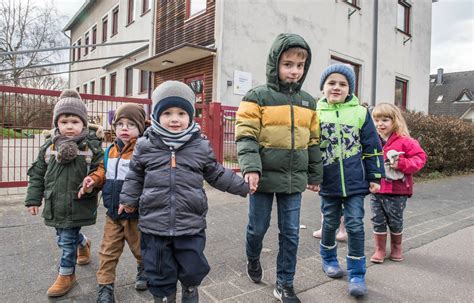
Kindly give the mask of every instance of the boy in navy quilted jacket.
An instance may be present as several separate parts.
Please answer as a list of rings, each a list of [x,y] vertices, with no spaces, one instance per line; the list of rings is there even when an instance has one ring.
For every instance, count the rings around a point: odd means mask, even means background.
[[[145,272],[148,279],[148,288],[153,295],[155,302],[176,302],[177,280],[182,284],[182,302],[198,302],[198,287],[210,269],[204,251],[206,239],[205,231],[208,206],[203,184],[204,180],[217,189],[245,197],[249,191],[248,184],[231,170],[224,168],[216,159],[208,141],[201,136],[199,127],[193,119],[195,95],[189,86],[179,81],[166,81],[155,89],[152,97],[153,103],[152,125],[138,141],[135,149],[120,197],[121,205],[128,213],[139,209],[139,226],[142,237],[141,247]]]
[[[119,197],[125,177],[129,169],[129,164],[137,138],[143,134],[145,126],[145,112],[141,105],[131,103],[121,105],[116,111],[113,120],[113,126],[116,136],[115,142],[105,150],[104,160],[100,164],[98,169],[85,178],[79,196],[96,188],[101,188],[104,205],[107,209],[105,225],[99,255],[99,268],[97,272],[98,290],[98,302],[114,302],[114,283],[116,276],[116,268],[126,241],[137,262],[137,272],[135,284],[135,290],[147,290],[147,282],[143,272],[142,259],[140,249],[140,233],[138,227],[138,213],[125,213],[119,209]]]

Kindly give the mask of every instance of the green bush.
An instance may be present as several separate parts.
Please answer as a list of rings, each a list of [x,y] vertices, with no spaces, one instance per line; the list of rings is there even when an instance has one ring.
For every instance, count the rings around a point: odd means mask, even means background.
[[[404,114],[411,136],[419,141],[422,147],[428,155],[428,159],[426,164],[420,174],[430,174],[435,172],[439,172],[449,174],[457,172],[474,170],[474,152],[473,148],[474,138],[474,124],[453,117],[443,116],[428,115],[421,113],[407,111]]]

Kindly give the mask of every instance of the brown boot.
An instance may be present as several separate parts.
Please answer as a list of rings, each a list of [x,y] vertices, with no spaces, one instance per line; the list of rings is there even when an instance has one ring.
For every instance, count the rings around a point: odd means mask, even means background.
[[[375,252],[371,258],[370,259],[371,262],[380,264],[384,262],[385,257],[386,253],[386,247],[387,233],[379,234],[374,234]]]
[[[391,249],[390,260],[398,262],[403,261],[402,246],[402,234],[397,234],[391,233],[390,237],[391,239]]]
[[[58,274],[56,281],[53,284],[47,291],[47,295],[50,297],[57,297],[62,296],[66,294],[72,289],[76,282],[76,279],[75,274],[69,275],[62,275]]]
[[[86,245],[87,246],[83,247],[79,246],[77,252],[77,264],[80,265],[85,265],[89,263],[90,261],[90,252],[91,240],[87,238]]]

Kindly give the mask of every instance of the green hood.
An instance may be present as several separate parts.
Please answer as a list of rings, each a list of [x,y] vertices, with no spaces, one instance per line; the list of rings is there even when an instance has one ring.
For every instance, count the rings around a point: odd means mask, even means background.
[[[286,91],[290,90],[296,91],[300,90],[305,79],[311,63],[311,50],[309,46],[303,38],[297,34],[281,33],[276,38],[271,48],[267,62],[267,85],[277,91]],[[291,84],[279,81],[278,74],[278,63],[282,53],[292,47],[300,47],[306,49],[308,53],[304,69],[304,73],[299,82]]]

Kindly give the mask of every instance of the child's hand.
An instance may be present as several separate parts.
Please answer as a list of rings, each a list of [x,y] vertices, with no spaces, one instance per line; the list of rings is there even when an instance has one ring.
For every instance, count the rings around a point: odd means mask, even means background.
[[[374,182],[370,182],[369,189],[369,191],[373,194],[377,193],[378,191],[379,193],[380,188],[380,184]]]
[[[307,187],[307,189],[312,191],[315,192],[319,192],[320,190],[320,185],[318,184],[308,184]]]
[[[245,182],[249,183],[250,193],[251,194],[255,193],[258,187],[259,177],[259,173],[255,172],[252,172],[245,174],[244,177]]]
[[[28,206],[28,211],[30,214],[35,216],[36,215],[39,213],[39,207],[37,206],[30,206],[29,208]]]
[[[91,193],[93,189],[95,182],[91,177],[87,176],[88,177],[85,177],[83,181],[83,185],[81,189],[80,189],[78,193],[78,197],[79,199],[86,193]]]
[[[121,204],[119,204],[118,215],[119,213],[119,215],[123,213],[124,210],[127,213],[132,213],[136,211],[136,208],[129,206]]]

